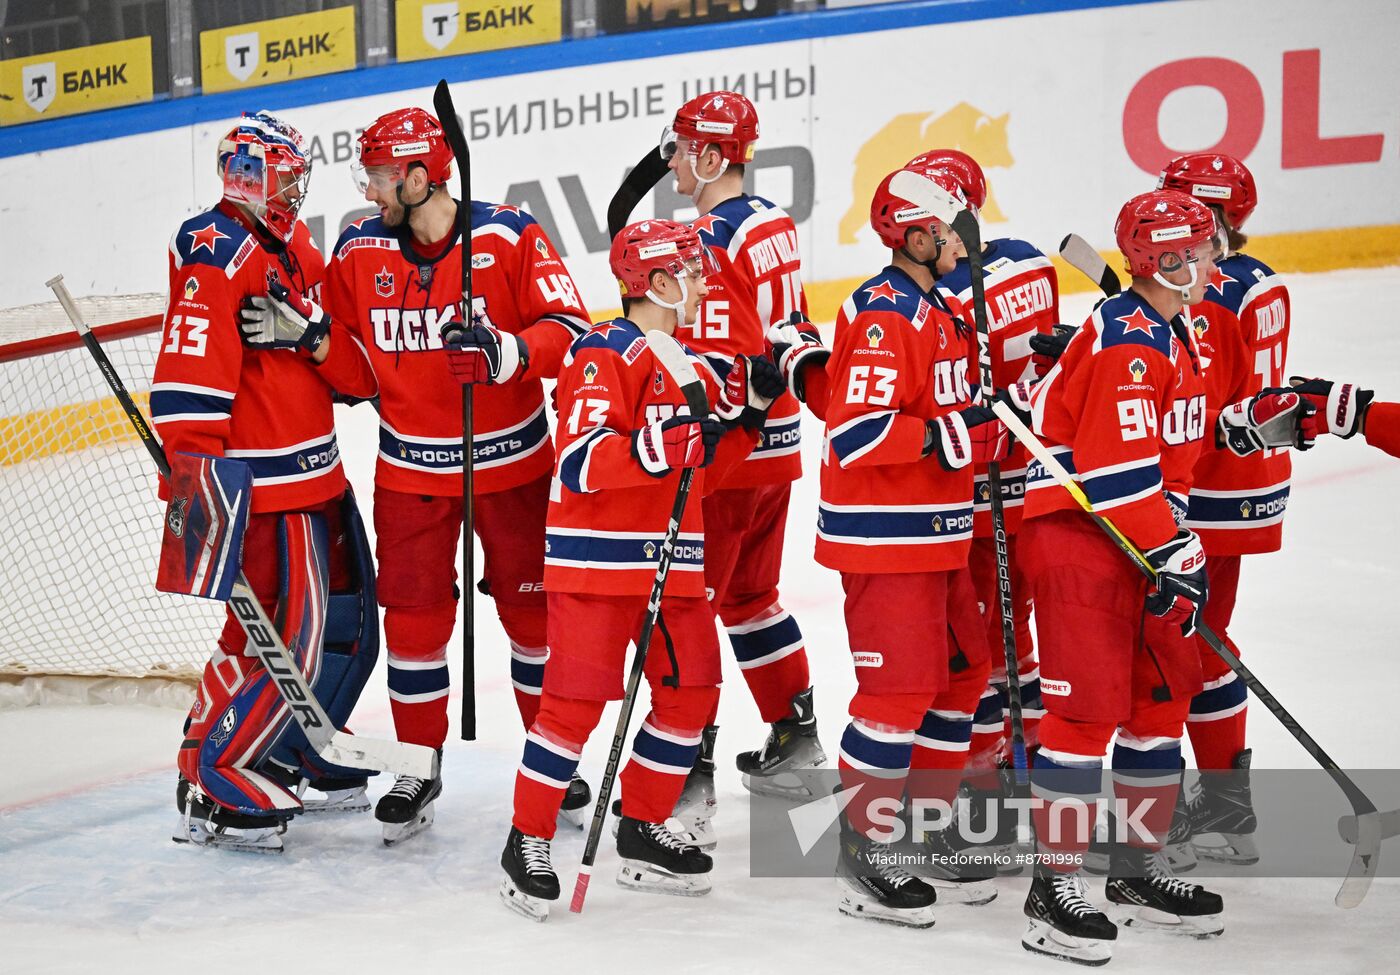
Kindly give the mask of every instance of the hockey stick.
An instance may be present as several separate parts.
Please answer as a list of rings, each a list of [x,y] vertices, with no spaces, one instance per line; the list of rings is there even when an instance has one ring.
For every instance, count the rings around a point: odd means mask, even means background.
[[[462,385],[463,452],[462,457],[462,587],[464,606],[462,669],[461,740],[471,741],[476,739],[476,707],[474,673],[474,637],[475,553],[473,496],[474,490],[474,384]],[[457,165],[461,189],[461,199],[458,209],[458,223],[462,249],[461,264],[463,322],[470,325],[472,313],[472,237],[470,171],[470,152],[445,79],[439,82],[434,93],[434,106]]]
[[[1400,809],[1396,809],[1378,813],[1381,835],[1381,839],[1387,839],[1400,834]],[[1339,818],[1338,825],[1339,832],[1344,841],[1354,845],[1358,844],[1360,831],[1358,816],[1344,816]]]
[[[637,204],[665,175],[669,168],[658,147],[652,147],[629,172],[610,201],[607,212],[607,224],[610,241],[626,225]]]
[[[570,908],[573,913],[581,913],[601,837],[652,634],[656,623],[695,469],[686,467],[681,474],[666,533],[660,551],[657,569],[629,674],[614,736],[594,807],[594,811]],[[664,369],[680,386],[691,416],[704,417],[710,412],[704,386],[685,352],[672,336],[656,330],[646,332],[647,344]]]
[[[1120,293],[1121,284],[1116,274],[1102,257],[1090,244],[1077,234],[1068,234],[1060,244],[1059,252],[1067,263],[1081,272],[1098,286],[1108,298]]]
[[[1002,625],[1003,644],[1012,732],[1012,758],[1017,786],[1026,786],[1029,780],[1023,714],[1022,692],[1019,677],[1019,657],[1016,644],[1013,595],[1009,567],[1009,554],[999,462],[992,462],[986,467],[997,564],[998,594]],[[962,209],[950,224],[962,241],[968,257],[978,345],[979,378],[984,402],[991,402],[996,393],[992,371],[990,347],[990,330],[987,315],[980,229],[977,219],[969,209]]]
[[[337,729],[322,707],[240,568],[228,605],[247,635],[249,642],[315,753],[329,763],[346,767],[431,778],[436,775],[438,757],[433,749],[418,745],[353,736]],[[55,294],[162,475],[169,478],[170,466],[164,451],[106,353],[85,323],[60,274],[45,283]]]
[[[1335,900],[1339,908],[1354,908],[1362,902],[1377,871],[1382,837],[1382,819],[1374,804],[1257,678],[1205,623],[1201,621],[1197,630],[1200,636],[1244,682],[1248,688],[1329,775],[1343,792],[1353,808],[1357,835],[1356,846],[1349,869]],[[995,401],[992,408],[1017,438],[1045,468],[1071,495],[1078,504],[1132,561],[1151,582],[1156,583],[1157,572],[1139,549],[1109,520],[1098,514],[1077,482],[1007,404]]]

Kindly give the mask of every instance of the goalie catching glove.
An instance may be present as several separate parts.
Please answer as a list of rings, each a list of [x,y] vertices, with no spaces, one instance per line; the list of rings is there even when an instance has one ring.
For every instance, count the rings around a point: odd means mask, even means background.
[[[739,356],[735,358],[724,383],[719,400],[715,405],[715,414],[729,426],[740,425],[754,430],[762,428],[768,410],[774,401],[786,388],[777,366],[767,356]]]
[[[1157,572],[1156,588],[1148,592],[1146,610],[1165,621],[1179,623],[1183,636],[1190,637],[1195,632],[1208,596],[1208,582],[1206,572],[1206,557],[1199,538],[1194,532],[1183,528],[1169,542],[1145,552],[1144,556]]]
[[[676,469],[702,467],[712,462],[718,444],[725,431],[723,425],[712,416],[697,418],[687,415],[679,415],[650,423],[634,432],[632,438],[632,452],[644,470],[655,478],[664,477]]]
[[[1365,429],[1365,418],[1375,394],[1372,390],[1363,389],[1351,383],[1334,382],[1318,378],[1291,377],[1290,382],[1294,390],[1315,408],[1316,412],[1302,421],[1303,434],[1310,438],[1329,433],[1347,440]]]
[[[1249,399],[1231,405],[1221,410],[1217,424],[1217,442],[1238,456],[1244,457],[1263,449],[1291,447],[1305,450],[1312,446],[1315,434],[1308,434],[1308,419],[1316,410],[1315,405],[1295,391],[1278,388],[1266,388]]]
[[[294,293],[277,281],[269,285],[267,296],[254,296],[249,299],[249,304],[240,309],[240,329],[244,339],[249,345],[267,348],[296,348],[313,354],[329,332],[331,320],[319,305],[302,295]]]
[[[522,339],[511,333],[503,333],[491,325],[475,320],[469,328],[459,321],[451,321],[442,326],[440,333],[453,376],[461,384],[503,384],[522,375],[528,366],[528,348]]]

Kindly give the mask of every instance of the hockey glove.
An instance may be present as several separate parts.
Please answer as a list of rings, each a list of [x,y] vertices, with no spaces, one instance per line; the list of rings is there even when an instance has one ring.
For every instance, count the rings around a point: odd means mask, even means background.
[[[982,465],[1003,460],[1008,455],[1011,441],[1008,430],[988,407],[975,405],[927,422],[924,449],[924,457],[934,453],[941,467],[949,471],[959,470],[971,463]]]
[[[1363,389],[1351,383],[1334,382],[1318,378],[1291,377],[1290,382],[1294,390],[1313,406],[1316,412],[1303,420],[1302,429],[1305,436],[1311,438],[1328,433],[1347,439],[1364,430],[1365,418],[1375,394],[1372,390]]]
[[[1208,594],[1205,555],[1198,536],[1192,531],[1181,528],[1172,540],[1143,554],[1158,573],[1156,588],[1149,592],[1146,601],[1146,609],[1154,615],[1166,621],[1180,624],[1183,636],[1190,637],[1196,631]]]
[[[295,348],[313,354],[329,332],[331,320],[319,305],[304,296],[292,292],[277,281],[269,285],[267,296],[251,296],[249,304],[240,309],[240,327],[245,343],[262,348]]]
[[[1057,323],[1049,333],[1036,333],[1030,337],[1029,344],[1033,352],[1032,361],[1036,379],[1043,379],[1063,353],[1072,338],[1078,331],[1078,327]]]
[[[808,367],[823,369],[830,356],[830,351],[825,348],[815,327],[798,312],[794,312],[789,321],[769,328],[767,338],[773,347],[773,358],[789,391],[800,401],[806,402],[804,372]]]
[[[785,391],[786,387],[777,367],[765,356],[740,356],[735,357],[715,407],[715,414],[729,426],[741,425],[752,430],[762,429],[768,410],[775,399]]]
[[[1314,438],[1306,433],[1306,419],[1317,411],[1314,405],[1297,392],[1280,388],[1266,388],[1249,399],[1231,405],[1221,410],[1217,424],[1217,443],[1227,448],[1237,456],[1244,457],[1263,449],[1291,447],[1305,449],[1311,448]]]
[[[723,425],[712,416],[697,418],[685,414],[651,423],[634,432],[632,440],[632,452],[644,470],[655,478],[664,477],[675,469],[703,467],[712,462],[719,441],[725,432]]]
[[[528,366],[528,348],[522,339],[511,333],[503,333],[491,325],[476,321],[469,327],[458,321],[451,321],[442,326],[440,333],[447,356],[449,367],[455,379],[463,385],[480,383],[502,384],[522,375]]]

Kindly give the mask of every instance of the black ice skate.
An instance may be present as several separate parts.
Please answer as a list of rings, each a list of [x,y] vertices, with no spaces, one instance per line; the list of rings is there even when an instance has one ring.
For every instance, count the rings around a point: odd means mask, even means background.
[[[1023,872],[1023,865],[1016,860],[1018,840],[1018,811],[1006,804],[1007,797],[1029,798],[1029,788],[1016,786],[1010,767],[1004,767],[999,770],[1001,782],[998,788],[982,790],[965,781],[960,787],[959,798],[961,806],[966,809],[967,828],[970,835],[979,836],[990,834],[989,839],[968,847],[965,852],[995,865],[997,872],[1003,875],[1017,875]],[[995,815],[995,824],[990,822]]]
[[[502,901],[510,909],[534,921],[541,922],[547,920],[549,912],[548,902],[558,900],[560,893],[559,880],[552,866],[549,840],[523,834],[518,828],[512,827],[501,857],[501,863],[506,875],[499,890]]]
[[[274,816],[249,815],[232,811],[216,804],[181,776],[177,784],[177,804],[182,818],[171,838],[176,842],[240,852],[279,854],[283,852],[281,834],[286,832],[287,819]]]
[[[1252,806],[1250,780],[1251,750],[1247,749],[1236,755],[1229,773],[1202,772],[1199,792],[1192,797],[1188,807],[1191,832],[1191,843],[1198,857],[1206,860],[1243,865],[1258,863],[1259,855],[1252,835],[1257,828],[1257,819]]]
[[[629,889],[686,896],[700,896],[711,891],[710,873],[713,863],[711,857],[687,840],[688,835],[674,833],[663,823],[650,823],[628,817],[621,817],[618,824],[617,849],[622,861],[617,877],[618,884]]]
[[[1029,921],[1027,932],[1022,937],[1023,947],[1028,951],[1087,966],[1102,966],[1110,960],[1117,935],[1117,926],[1087,899],[1087,885],[1081,873],[1058,872],[1037,864],[1023,910]]]
[[[1223,930],[1223,902],[1220,896],[1200,886],[1176,879],[1161,852],[1119,845],[1114,848],[1112,868],[1106,889],[1108,899],[1114,903],[1138,908],[1137,912],[1122,921],[1125,926],[1141,930],[1151,930],[1200,939],[1219,935]]]
[[[696,761],[687,777],[683,790],[671,814],[691,836],[695,845],[706,851],[713,851],[717,845],[717,836],[712,822],[717,806],[714,782],[715,764],[713,759],[715,743],[718,728],[712,725],[704,728]]]
[[[793,696],[791,714],[771,725],[771,731],[761,750],[741,753],[736,757],[736,764],[742,775],[742,784],[754,794],[803,801],[817,798],[801,778],[788,773],[825,766],[827,759],[817,735],[817,728],[812,701],[813,689],[809,688]]]
[[[934,907],[937,895],[934,888],[913,876],[900,865],[903,858],[892,844],[877,842],[852,829],[843,814],[841,818],[840,852],[837,866],[838,910],[848,916],[915,928],[928,928],[935,924]]]
[[[916,872],[930,880],[941,902],[974,905],[986,904],[996,898],[997,890],[994,879],[998,872],[992,861],[958,842],[955,826],[940,830],[926,830],[913,846],[918,856],[915,866]]]
[[[442,785],[440,774],[431,780],[407,775],[397,776],[394,786],[380,799],[375,808],[375,818],[383,824],[383,841],[386,846],[394,846],[407,840],[429,827],[434,821],[434,801],[441,795]]]
[[[575,771],[566,788],[557,819],[579,829],[583,828],[584,822],[592,803],[592,794],[588,783]]]

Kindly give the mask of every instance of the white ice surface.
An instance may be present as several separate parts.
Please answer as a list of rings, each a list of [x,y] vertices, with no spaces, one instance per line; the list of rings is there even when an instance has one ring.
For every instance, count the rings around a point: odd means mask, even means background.
[[[273,970],[356,972],[689,971],[1065,971],[1019,947],[1026,879],[1000,880],[1001,896],[985,908],[941,908],[935,929],[913,933],[838,916],[832,882],[749,879],[746,803],[730,756],[760,743],[764,731],[731,660],[720,714],[718,852],[713,895],[693,901],[635,894],[612,884],[616,858],[605,841],[584,915],[571,916],[561,903],[547,925],[533,925],[501,908],[495,891],[522,735],[508,678],[506,645],[486,599],[478,599],[477,659],[480,742],[449,741],[436,826],[399,850],[385,849],[370,815],[294,824],[282,858],[220,854],[173,845],[173,761],[182,715],[174,710],[137,707],[39,708],[0,712],[0,972],[203,972]],[[1400,678],[1394,665],[1400,531],[1389,504],[1400,486],[1400,464],[1358,440],[1326,442],[1297,460],[1283,554],[1247,559],[1233,634],[1256,673],[1344,767],[1382,767],[1392,762]],[[1123,931],[1112,972],[1249,971],[1392,972],[1399,939],[1400,882],[1380,880],[1361,909],[1346,913],[1331,906],[1336,881],[1213,881],[1227,900],[1226,934],[1214,942],[1177,942]],[[1393,312],[1400,268],[1293,277],[1292,370],[1355,379],[1400,399],[1400,331]],[[808,644],[824,741],[835,747],[854,680],[845,650],[838,578],[811,562],[819,430],[807,424],[806,477],[794,490],[784,582],[785,603],[801,621]],[[366,406],[339,416],[347,466],[364,499],[369,497],[376,440],[373,413]],[[1308,767],[1307,755],[1257,703],[1249,721],[1257,767]],[[389,736],[391,731],[381,664],[352,723],[359,733]],[[582,835],[562,830],[554,854],[568,895],[582,846]],[[597,783],[616,712],[610,708],[584,758],[583,773]],[[1072,295],[1063,317],[1079,321],[1090,299]]]

